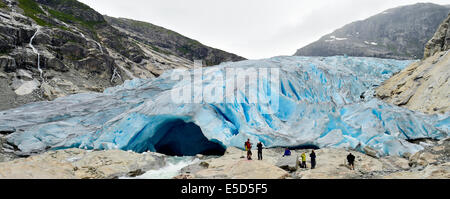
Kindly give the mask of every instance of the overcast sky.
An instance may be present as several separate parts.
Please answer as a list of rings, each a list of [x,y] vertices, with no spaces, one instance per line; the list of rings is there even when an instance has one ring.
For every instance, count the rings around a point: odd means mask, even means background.
[[[250,59],[267,58],[280,55],[293,55],[297,49],[317,40],[322,36],[353,21],[364,19],[396,6],[413,4],[421,1],[411,0],[285,0],[147,0],[79,0],[101,13],[115,17],[122,17],[149,22],[172,30],[207,45],[240,55]],[[449,0],[431,0],[427,2],[441,4],[449,4]]]

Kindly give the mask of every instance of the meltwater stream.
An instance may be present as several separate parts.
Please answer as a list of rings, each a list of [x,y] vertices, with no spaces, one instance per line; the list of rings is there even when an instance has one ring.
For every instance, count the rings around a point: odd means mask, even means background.
[[[200,162],[199,158],[189,156],[181,157],[175,156],[171,156],[173,157],[168,157],[166,160],[166,166],[161,168],[157,170],[152,170],[148,171],[142,175],[135,177],[123,177],[119,179],[171,179],[176,176],[180,174],[181,169],[182,169],[187,166]]]

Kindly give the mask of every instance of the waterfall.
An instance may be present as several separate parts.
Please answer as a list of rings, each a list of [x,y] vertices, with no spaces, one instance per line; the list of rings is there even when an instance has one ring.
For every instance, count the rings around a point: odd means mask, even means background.
[[[102,47],[100,43],[92,39],[90,39],[86,38],[84,34],[81,31],[77,30],[76,30],[83,38],[89,41],[95,42],[97,46],[98,46],[101,53],[102,54],[104,54]],[[117,77],[119,77],[121,80],[122,78],[118,72],[117,73],[117,69],[118,68],[114,67],[113,74],[111,79],[111,83],[113,83],[114,79]]]
[[[102,55],[103,54],[104,54],[101,44],[94,40],[92,40],[93,42],[97,44]]]
[[[113,79],[114,80],[116,76],[120,78],[122,81],[122,78],[118,72],[117,73],[117,69],[118,68],[114,67],[113,74],[111,79],[111,83],[113,83]]]
[[[37,29],[35,33],[30,40],[29,45],[32,49],[35,54],[37,54],[38,58],[37,64],[38,70],[39,70],[41,79],[43,79],[43,72],[41,68],[40,67],[40,55],[38,51],[33,45],[32,43],[34,39],[39,32],[40,31],[40,27],[38,26],[37,25]]]
[[[102,54],[104,54],[101,44],[96,41],[95,40],[86,38],[84,34],[82,32],[78,31],[79,34],[85,39],[89,41],[92,41],[93,42],[98,46],[101,53]]]

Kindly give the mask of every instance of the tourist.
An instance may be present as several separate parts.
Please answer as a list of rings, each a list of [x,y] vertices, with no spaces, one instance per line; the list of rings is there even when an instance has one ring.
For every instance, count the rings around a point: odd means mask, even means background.
[[[291,154],[291,152],[287,147],[284,152],[284,153],[283,157],[288,156],[292,155]]]
[[[301,168],[306,168],[307,167],[306,164],[306,154],[304,151],[301,155]]]
[[[262,160],[263,159],[262,154],[262,152],[263,146],[261,142],[260,141],[257,145],[258,155],[258,160]]]
[[[349,165],[351,168],[351,170],[355,170],[354,165],[355,156],[351,153],[347,156],[347,160],[349,164]]]
[[[314,151],[313,149],[310,155],[311,161],[311,169],[314,169],[316,164],[316,156]]]
[[[247,151],[247,159],[249,160],[253,159],[251,158],[252,154],[251,149],[252,145],[250,141],[250,139],[248,139],[246,143],[245,141],[245,147]]]

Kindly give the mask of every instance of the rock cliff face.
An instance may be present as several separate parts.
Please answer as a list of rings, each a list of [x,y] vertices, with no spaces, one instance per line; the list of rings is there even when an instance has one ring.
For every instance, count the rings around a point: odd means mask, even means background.
[[[433,113],[445,113],[450,111],[450,84],[449,80],[450,72],[450,56],[448,53],[450,46],[450,31],[449,27],[450,19],[450,14],[440,26],[433,38],[426,44],[424,55],[425,59],[411,65],[385,82],[381,87],[377,88],[377,96],[386,101],[400,106],[404,106],[410,109],[432,114]]]
[[[106,88],[121,84],[128,79],[157,77],[167,70],[177,68],[189,68],[193,66],[193,59],[204,59],[213,63],[236,60],[227,58],[228,53],[221,51],[217,53],[207,50],[202,54],[205,56],[182,56],[176,53],[167,53],[156,45],[138,37],[132,37],[110,25],[101,14],[87,6],[75,0],[0,0],[0,110],[12,108],[31,102],[49,100],[71,94],[87,92],[101,92]],[[185,55],[196,55],[196,49],[189,48],[184,49]],[[158,37],[168,41],[161,41],[175,44],[179,41],[166,37]],[[145,30],[152,30],[152,26]]]
[[[428,40],[432,37],[439,25],[449,12],[450,8],[445,6],[427,3],[420,3],[418,4],[399,7],[387,10],[379,14],[364,20],[355,22],[347,25],[337,30],[330,34],[323,36],[320,40],[298,50],[294,55],[301,56],[328,56],[341,55],[384,58],[403,59],[422,59],[424,46]]]
[[[449,29],[450,23],[450,13],[447,18],[444,21],[439,27],[437,31],[431,40],[426,44],[424,54],[424,58],[427,58],[439,52],[448,51],[450,48],[450,27]]]

